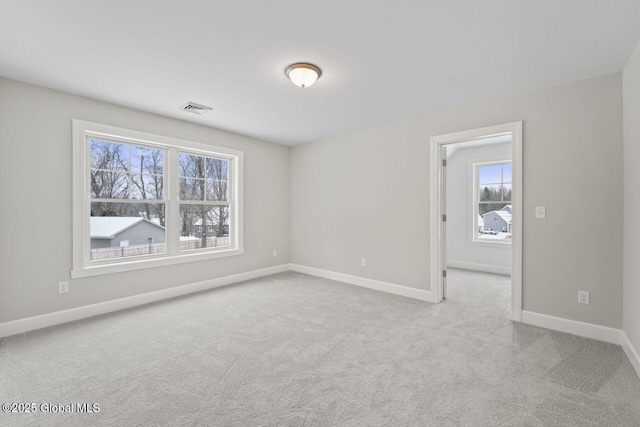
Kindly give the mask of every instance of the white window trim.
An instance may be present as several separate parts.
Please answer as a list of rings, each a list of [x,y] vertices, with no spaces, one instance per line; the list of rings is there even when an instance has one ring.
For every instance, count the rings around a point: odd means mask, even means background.
[[[72,196],[73,200],[73,253],[71,277],[75,278],[122,272],[244,254],[243,221],[243,152],[235,150],[179,139],[74,119],[72,120],[73,134]],[[169,161],[165,161],[165,191],[166,239],[167,251],[163,254],[115,260],[89,261],[90,247],[89,225],[90,199],[89,177],[90,173],[90,151],[86,142],[88,136],[96,137],[165,149],[169,154]],[[186,151],[190,153],[229,159],[230,188],[229,189],[231,223],[230,245],[223,248],[205,248],[194,251],[178,252],[179,236],[176,219],[179,215],[179,205],[177,197],[177,191],[179,184],[178,161],[177,151]]]
[[[471,176],[472,196],[471,211],[472,221],[470,221],[469,238],[468,244],[475,246],[500,247],[511,246],[512,242],[510,241],[494,241],[490,239],[482,239],[477,237],[478,223],[478,216],[479,212],[477,211],[478,197],[478,190],[479,186],[478,179],[478,169],[482,166],[486,166],[509,163],[510,165],[513,159],[506,158],[487,162],[471,162],[472,171]]]

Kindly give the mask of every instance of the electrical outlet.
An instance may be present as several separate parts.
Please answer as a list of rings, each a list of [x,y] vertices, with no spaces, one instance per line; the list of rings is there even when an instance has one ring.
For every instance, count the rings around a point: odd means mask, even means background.
[[[361,267],[364,267],[362,268],[366,267],[366,260],[365,258],[361,258]]]
[[[273,256],[274,258],[278,256],[278,251],[279,250],[275,249],[273,251]]]
[[[590,304],[590,292],[586,291],[579,291],[578,294],[578,303],[585,304]]]
[[[59,294],[69,293],[69,282],[67,281],[63,281],[65,282],[59,282]]]

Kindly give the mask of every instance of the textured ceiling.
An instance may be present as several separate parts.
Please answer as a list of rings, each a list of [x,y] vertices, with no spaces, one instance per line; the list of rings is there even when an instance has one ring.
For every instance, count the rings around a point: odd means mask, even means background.
[[[0,75],[11,78],[284,144],[295,145],[484,99],[499,97],[620,71],[640,37],[640,0],[549,0],[347,1],[215,1],[69,0],[45,1],[3,0],[0,16]],[[319,65],[325,74],[312,88],[303,89],[293,86],[284,75],[286,65],[305,60]],[[188,100],[213,107],[214,111],[200,117],[178,109]]]

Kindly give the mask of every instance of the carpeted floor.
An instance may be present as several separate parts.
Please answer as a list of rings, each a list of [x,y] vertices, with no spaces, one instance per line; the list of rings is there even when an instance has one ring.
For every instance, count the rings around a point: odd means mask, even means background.
[[[0,402],[51,404],[99,403],[99,413],[0,414],[0,425],[129,426],[146,425],[274,426],[640,426],[640,381],[620,347],[508,321],[509,281],[501,276],[450,269],[448,301],[434,305],[296,273],[289,272],[138,308],[3,339],[0,343]]]

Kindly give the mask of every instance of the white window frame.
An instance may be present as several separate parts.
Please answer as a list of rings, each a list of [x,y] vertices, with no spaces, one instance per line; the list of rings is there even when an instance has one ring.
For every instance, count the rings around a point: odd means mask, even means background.
[[[504,164],[512,164],[512,159],[502,159],[488,162],[476,162],[472,163],[472,205],[471,203],[472,217],[471,226],[469,234],[470,238],[469,241],[471,245],[486,246],[497,246],[512,245],[511,241],[503,241],[488,239],[483,239],[478,236],[478,220],[479,212],[478,208],[479,202],[479,167]],[[513,176],[512,178],[512,190],[513,188]],[[512,204],[511,200],[508,204]]]
[[[73,208],[73,255],[71,277],[75,278],[122,272],[244,254],[243,234],[243,152],[211,145],[74,119],[72,123],[73,131],[73,155],[72,186]],[[135,257],[90,261],[90,205],[91,201],[90,186],[90,156],[89,139],[97,137],[111,141],[135,144],[166,150],[164,198],[161,202],[165,203],[165,217],[166,249],[165,253]],[[180,152],[220,158],[228,160],[230,244],[229,246],[205,248],[179,252],[179,156]]]

